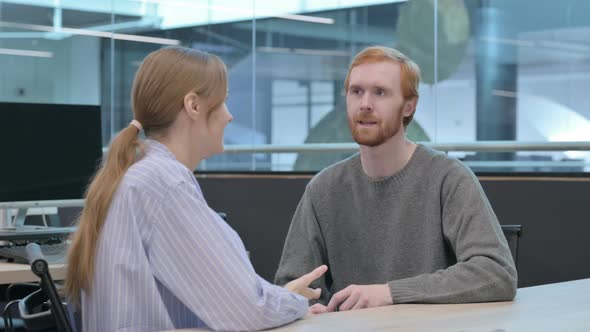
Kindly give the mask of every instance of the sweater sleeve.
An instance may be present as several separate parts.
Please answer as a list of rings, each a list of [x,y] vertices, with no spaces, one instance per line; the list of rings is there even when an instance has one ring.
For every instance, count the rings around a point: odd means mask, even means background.
[[[394,303],[420,302],[425,303],[455,303],[501,301],[512,300],[516,294],[517,280],[517,272],[507,243],[496,216],[475,175],[465,165],[457,164],[447,175],[443,182],[441,192],[441,207],[443,232],[445,239],[455,253],[457,263],[445,269],[404,279],[390,281],[389,285]]]
[[[316,213],[311,196],[311,190],[309,184],[305,192],[300,201],[294,215],[288,232],[278,270],[275,277],[275,284],[279,285],[283,285],[310,272],[315,268],[323,264],[328,264],[324,239],[318,222]],[[319,302],[327,305],[329,298],[329,289],[330,271],[328,270],[325,275],[313,282],[309,287],[322,289],[321,298],[311,303]]]

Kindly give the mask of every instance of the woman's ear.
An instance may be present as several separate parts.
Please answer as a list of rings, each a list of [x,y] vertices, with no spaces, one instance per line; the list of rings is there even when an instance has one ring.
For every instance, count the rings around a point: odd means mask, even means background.
[[[202,100],[196,93],[192,92],[189,93],[184,96],[184,110],[191,119],[195,119],[201,115],[203,111]]]

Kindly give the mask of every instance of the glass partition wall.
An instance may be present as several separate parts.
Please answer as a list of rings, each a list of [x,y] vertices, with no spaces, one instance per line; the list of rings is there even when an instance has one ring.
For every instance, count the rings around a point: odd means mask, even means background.
[[[578,0],[547,1],[543,0],[491,0],[327,1],[209,0],[143,0],[103,1],[75,0],[0,0],[0,101],[101,105],[103,144],[106,148],[113,135],[131,120],[130,91],[134,75],[142,59],[151,51],[170,45],[180,45],[199,49],[219,55],[228,66],[230,94],[227,104],[235,119],[226,130],[225,142],[227,152],[204,162],[198,167],[205,171],[317,171],[354,153],[357,148],[350,136],[346,120],[343,84],[349,63],[356,53],[369,45],[383,45],[399,49],[418,63],[422,71],[418,109],[407,133],[411,139],[429,144],[463,160],[478,172],[547,172],[574,173],[590,171],[590,99],[586,96],[590,86],[590,2]]]

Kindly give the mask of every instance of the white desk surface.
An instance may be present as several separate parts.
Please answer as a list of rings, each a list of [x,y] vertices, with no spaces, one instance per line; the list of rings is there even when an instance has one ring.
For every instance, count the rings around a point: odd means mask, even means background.
[[[30,265],[26,264],[10,263],[4,261],[0,261],[0,284],[9,284],[17,282],[35,282],[41,280],[33,274],[31,270]],[[51,275],[54,280],[64,280],[66,272],[66,268],[64,264],[50,264],[50,271]]]
[[[416,331],[469,332],[548,331],[583,331],[590,332],[590,278],[580,280],[518,289],[517,295],[514,301],[489,303],[433,305],[423,304],[404,304],[353,311],[339,312],[307,317],[285,326],[267,331],[299,332],[366,331],[401,331],[412,332]],[[184,329],[179,331],[204,331],[199,329]]]

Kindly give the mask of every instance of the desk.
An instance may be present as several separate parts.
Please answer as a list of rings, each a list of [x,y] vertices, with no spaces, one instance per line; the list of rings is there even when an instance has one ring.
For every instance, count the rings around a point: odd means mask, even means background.
[[[300,332],[320,331],[324,332],[349,331],[439,331],[456,332],[545,331],[549,332],[560,331],[590,331],[590,279],[581,280],[519,289],[516,298],[513,302],[462,304],[432,305],[417,304],[397,305],[353,311],[332,313],[304,318],[288,325],[267,331]],[[184,329],[179,331],[204,331],[197,329]]]
[[[4,261],[0,261],[0,284],[9,284],[17,282],[34,282],[39,281],[39,278],[33,274],[31,270],[30,265],[26,264],[8,263]],[[49,265],[51,275],[54,280],[64,280],[66,272],[66,268],[64,264],[51,264]]]

